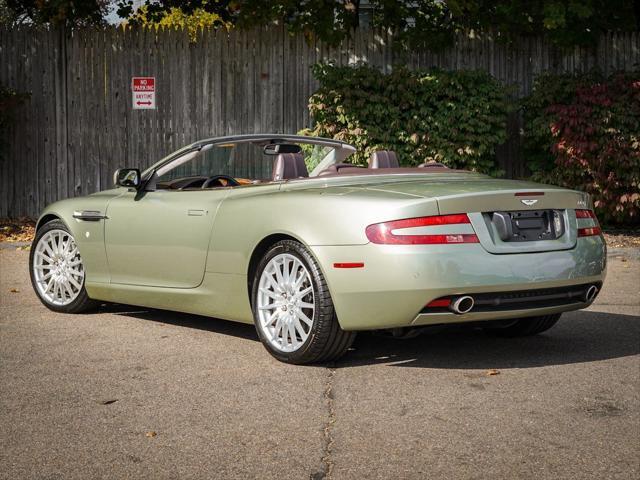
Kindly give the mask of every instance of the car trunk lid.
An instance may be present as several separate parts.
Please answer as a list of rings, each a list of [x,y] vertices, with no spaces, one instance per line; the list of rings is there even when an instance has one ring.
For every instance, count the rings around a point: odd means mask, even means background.
[[[575,209],[588,207],[589,201],[587,194],[562,188],[521,181],[496,179],[484,175],[452,173],[435,175],[431,179],[426,176],[413,180],[405,179],[394,182],[372,184],[362,187],[371,190],[400,193],[413,197],[436,199],[440,215],[467,213],[481,245],[489,252],[499,254],[551,251],[575,248],[578,223],[575,216]]]

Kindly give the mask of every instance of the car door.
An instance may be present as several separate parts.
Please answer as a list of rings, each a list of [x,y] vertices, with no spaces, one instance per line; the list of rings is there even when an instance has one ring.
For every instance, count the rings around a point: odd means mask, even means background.
[[[212,228],[219,205],[229,193],[229,188],[200,189],[197,179],[193,188],[160,188],[142,192],[130,189],[110,202],[106,214],[108,218],[105,222],[105,246],[110,275],[111,283],[158,287],[187,288],[197,287],[203,280]],[[215,173],[213,162],[207,162],[199,152],[187,152],[183,160],[174,160],[176,168],[165,168],[158,177],[158,186],[168,179],[172,185],[185,179],[206,177]]]
[[[108,264],[112,283],[161,287],[192,288],[199,286],[203,278],[210,237],[217,209],[224,197],[228,194],[227,190],[177,192],[160,190],[146,193],[136,200],[136,192],[127,192],[109,203],[105,225],[105,241]]]

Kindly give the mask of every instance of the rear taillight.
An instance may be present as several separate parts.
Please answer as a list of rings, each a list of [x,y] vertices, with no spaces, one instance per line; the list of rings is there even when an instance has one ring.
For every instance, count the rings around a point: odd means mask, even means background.
[[[578,231],[578,237],[594,236],[602,234],[601,233],[601,228],[596,226],[596,227],[579,228]]]
[[[594,226],[578,228],[578,237],[596,236],[601,234],[601,228],[599,227],[597,218],[592,210],[588,209],[575,209],[576,219],[591,219],[595,224]]]
[[[478,243],[478,239],[475,234],[461,233],[431,234],[396,234],[394,231],[407,228],[465,224],[470,224],[467,214],[455,214],[449,215],[421,217],[398,220],[369,225],[366,229],[366,236],[372,243],[379,244],[409,245],[426,244],[445,244]]]
[[[584,209],[577,209],[576,211],[575,209],[576,218],[587,218],[596,219],[596,217],[593,211],[592,210]]]

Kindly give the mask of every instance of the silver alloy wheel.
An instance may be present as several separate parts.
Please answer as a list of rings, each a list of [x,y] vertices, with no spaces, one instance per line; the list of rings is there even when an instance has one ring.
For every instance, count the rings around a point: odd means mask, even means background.
[[[82,289],[84,281],[84,270],[81,258],[74,239],[68,232],[58,229],[47,231],[39,240],[35,248],[32,268],[36,286],[41,297],[52,305],[61,306],[68,305],[76,299]]]
[[[297,257],[287,253],[277,255],[271,259],[265,267],[260,277],[257,298],[257,303],[259,326],[264,336],[272,347],[281,352],[292,352],[298,350],[308,338],[312,327],[315,309],[315,299],[311,277],[306,267]]]

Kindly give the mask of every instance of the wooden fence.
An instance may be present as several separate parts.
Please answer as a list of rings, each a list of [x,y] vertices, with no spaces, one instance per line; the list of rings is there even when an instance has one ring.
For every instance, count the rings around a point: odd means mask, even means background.
[[[441,53],[398,54],[389,35],[364,31],[338,48],[306,43],[302,36],[289,36],[281,27],[245,32],[203,32],[193,44],[185,32],[112,29],[68,31],[24,29],[0,31],[0,83],[31,94],[30,99],[17,110],[16,125],[8,139],[10,150],[0,166],[0,216],[36,215],[45,205],[58,199],[91,193],[111,186],[113,170],[124,165],[144,167],[193,140],[227,134],[262,132],[293,133],[310,125],[307,101],[317,86],[309,68],[317,62],[330,60],[340,64],[367,62],[387,71],[400,62],[413,67],[439,67],[445,69],[482,69],[507,84],[515,84],[520,95],[529,93],[534,77],[542,71],[578,72],[597,67],[606,73],[615,70],[638,68],[640,61],[639,33],[604,35],[596,48],[560,52],[541,38],[524,39],[510,48],[487,39],[460,38],[455,47]],[[519,147],[517,114],[509,122],[510,140],[498,149],[498,162],[511,178],[524,173]],[[132,76],[156,76],[157,110],[132,110],[131,85]]]

